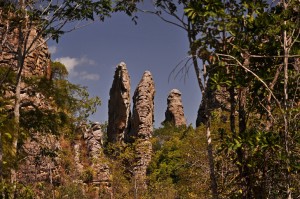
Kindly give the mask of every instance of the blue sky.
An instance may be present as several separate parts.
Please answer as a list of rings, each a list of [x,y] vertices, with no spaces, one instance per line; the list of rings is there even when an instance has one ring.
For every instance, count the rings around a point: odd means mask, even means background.
[[[185,81],[179,77],[175,80],[172,76],[169,82],[168,78],[173,68],[183,59],[187,57],[188,43],[186,32],[172,25],[165,23],[157,17],[153,15],[142,13],[138,13],[138,24],[136,25],[131,20],[131,18],[122,13],[118,13],[102,22],[96,22],[83,28],[66,34],[60,39],[58,44],[49,41],[49,47],[52,53],[52,59],[60,61],[66,65],[69,72],[69,80],[73,83],[80,84],[88,87],[89,92],[93,96],[97,95],[101,98],[102,104],[91,118],[91,120],[101,122],[107,121],[108,117],[108,108],[109,90],[112,84],[115,67],[122,61],[126,63],[131,79],[131,97],[145,70],[149,70],[152,74],[155,82],[156,89],[155,102],[155,127],[159,127],[164,118],[164,114],[167,106],[167,98],[169,91],[175,88],[179,89],[182,93],[182,97],[187,123],[195,125],[196,118],[201,96],[193,69],[191,67],[188,78]]]

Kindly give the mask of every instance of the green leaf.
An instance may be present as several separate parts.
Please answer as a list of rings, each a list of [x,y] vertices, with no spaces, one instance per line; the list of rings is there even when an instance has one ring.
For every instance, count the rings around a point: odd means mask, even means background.
[[[4,133],[4,134],[7,138],[12,139],[12,135],[9,133]]]

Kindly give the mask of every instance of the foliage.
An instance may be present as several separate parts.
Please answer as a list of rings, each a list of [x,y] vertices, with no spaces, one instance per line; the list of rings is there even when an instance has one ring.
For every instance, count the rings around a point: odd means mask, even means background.
[[[299,33],[300,27],[299,14],[299,2],[295,0],[270,2],[265,0],[252,1],[216,0],[191,1],[171,0],[160,0],[155,2],[155,11],[149,12],[158,16],[164,21],[177,26],[187,32],[187,38],[190,45],[188,61],[183,60],[184,66],[180,68],[177,65],[173,71],[178,70],[177,75],[189,71],[189,61],[191,61],[196,73],[199,86],[202,93],[204,114],[207,120],[206,127],[211,127],[213,134],[223,135],[214,142],[216,151],[213,160],[209,159],[211,175],[214,171],[212,162],[215,160],[216,171],[218,179],[218,194],[214,194],[216,186],[212,186],[213,197],[236,198],[271,198],[299,196],[296,186],[298,168],[292,165],[298,165],[299,147],[298,135],[300,126],[294,124],[299,118],[299,59]],[[230,120],[219,128],[216,124],[209,125],[211,119],[216,120],[214,110],[209,107],[210,96],[218,89],[225,97],[222,105],[229,108],[223,114]],[[165,168],[164,173],[170,172]],[[202,61],[202,65],[197,62]]]
[[[229,126],[213,130],[222,134],[221,145],[221,150],[217,151],[217,171],[224,173],[230,183],[226,184],[225,176],[219,176],[219,191],[223,197],[248,198],[265,198],[290,197],[292,191],[297,197],[299,193],[293,188],[296,186],[294,178],[299,171],[291,166],[297,164],[299,142],[295,139],[300,128],[291,125],[296,117],[288,106],[296,107],[298,95],[295,91],[299,87],[293,83],[298,81],[294,78],[299,75],[299,71],[291,66],[296,65],[298,53],[290,55],[289,52],[298,52],[299,16],[299,4],[295,1],[282,1],[272,4],[268,1],[191,1],[185,10],[186,14],[199,30],[199,35],[194,43],[194,47],[198,53],[198,57],[206,64],[212,83],[212,90],[223,88],[223,92],[228,92],[230,109],[230,121]],[[283,65],[289,66],[283,71]],[[287,47],[285,42],[290,42]],[[289,59],[283,59],[286,55]],[[231,161],[226,161],[227,157]]]
[[[10,99],[3,98],[1,101],[1,125],[1,135],[3,155],[3,169],[1,174],[5,179],[9,178],[9,169],[13,167],[17,167],[19,160],[22,160],[26,154],[23,154],[21,149],[23,144],[28,137],[35,140],[34,136],[38,132],[44,135],[54,134],[58,137],[61,136],[61,137],[65,136],[69,138],[75,133],[75,128],[77,124],[87,120],[89,115],[96,110],[96,106],[100,104],[99,98],[90,98],[87,92],[83,87],[70,83],[66,78],[64,71],[66,70],[63,64],[56,63],[60,68],[55,72],[56,76],[51,81],[45,78],[33,77],[25,79],[26,84],[25,93],[29,96],[28,100],[21,101],[20,133],[19,138],[19,148],[18,157],[14,160],[11,150],[13,140],[12,137],[14,130],[14,121],[11,117],[11,110],[5,107],[12,105]],[[67,174],[71,174],[74,170],[73,160],[69,159],[72,157],[72,152],[66,148],[60,154],[60,156],[63,160],[61,163]],[[83,181],[91,182],[91,172],[88,170],[82,174]],[[46,149],[42,155],[52,157],[52,152]],[[24,192],[22,190],[17,192],[21,194]],[[9,92],[9,90],[3,90],[3,92]],[[37,191],[35,188],[31,190]]]
[[[17,183],[15,191],[13,188],[13,184],[9,182],[7,182],[3,180],[3,181],[0,182],[0,191],[1,195],[0,198],[4,197],[5,198],[10,198],[11,194],[15,193],[14,194],[14,198],[19,199],[33,199],[35,194],[34,193],[33,189],[29,186],[21,184],[18,184]]]
[[[209,177],[207,169],[208,166],[206,162],[206,150],[205,139],[199,128],[196,132],[192,127],[180,127],[178,128],[168,124],[165,125],[165,126],[155,130],[153,138],[153,144],[154,154],[148,169],[149,177],[149,195],[153,198],[207,198],[207,191],[209,187],[208,181]]]
[[[119,198],[131,198],[134,194],[134,182],[133,169],[135,165],[136,156],[135,149],[135,143],[130,143],[126,144],[122,143],[107,143],[105,147],[104,146],[104,151],[106,155],[110,160],[109,165],[112,175],[112,190],[114,197]]]

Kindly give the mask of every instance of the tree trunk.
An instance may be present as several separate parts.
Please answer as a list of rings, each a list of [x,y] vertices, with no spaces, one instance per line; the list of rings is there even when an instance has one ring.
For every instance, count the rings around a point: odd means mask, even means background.
[[[198,85],[200,89],[202,96],[202,103],[204,103],[204,107],[205,107],[204,111],[205,117],[205,122],[204,122],[206,129],[207,146],[207,150],[209,166],[210,173],[211,187],[212,195],[213,199],[218,199],[218,191],[216,177],[214,168],[214,164],[213,149],[211,141],[210,122],[211,117],[210,113],[208,109],[208,105],[207,92],[208,92],[207,85],[205,85],[205,80],[202,84],[201,76],[205,79],[206,74],[201,75],[201,72],[199,66],[197,59],[196,53],[192,49],[193,42],[197,40],[196,39],[195,36],[193,32],[194,30],[193,26],[190,22],[189,24],[188,35],[190,48],[191,50],[193,65],[197,78]]]
[[[285,29],[283,32],[283,40],[284,60],[283,66],[284,68],[284,117],[283,115],[284,121],[284,139],[286,158],[287,158],[286,163],[286,181],[287,197],[288,199],[292,199],[292,194],[290,185],[291,183],[289,171],[290,167],[289,161],[290,161],[289,140],[289,131],[288,110],[288,61],[289,63],[288,58],[290,49],[291,39],[288,39],[287,31]],[[287,10],[288,6],[288,2],[284,1],[282,1],[284,10]],[[288,21],[284,21],[284,25],[286,26]]]
[[[214,166],[213,149],[211,141],[210,123],[210,115],[206,122],[205,127],[206,125],[206,129],[207,145],[207,149],[209,164],[210,173],[211,187],[213,199],[218,199],[217,183],[215,173]]]
[[[0,130],[0,184],[2,182],[3,178],[3,147],[2,138],[2,134]]]
[[[16,166],[17,168],[17,155],[18,143],[20,128],[20,110],[21,94],[20,96],[21,91],[22,73],[24,65],[25,58],[26,56],[25,51],[26,53],[26,43],[24,40],[23,30],[24,28],[21,23],[18,27],[18,39],[17,58],[17,62],[18,72],[16,82],[15,94],[14,113],[14,132],[12,144],[12,150],[11,148],[14,164],[10,170],[11,174],[11,182],[13,185],[13,193],[11,194],[15,194],[16,189],[17,177]],[[20,0],[19,3],[21,10],[24,11],[25,9],[25,4],[24,0]],[[24,19],[26,19],[26,16],[24,16]]]
[[[205,77],[206,73],[201,75],[201,73],[197,59],[196,52],[193,52],[193,50],[192,46],[196,38],[194,34],[194,29],[193,25],[189,21],[188,26],[188,31],[187,29],[189,42],[192,58],[194,68],[197,78],[198,85],[200,89],[202,96],[202,103],[204,103],[204,107],[205,119],[204,124],[206,129],[207,151],[208,161],[209,165],[210,179],[211,183],[210,188],[211,186],[212,195],[214,199],[218,199],[218,189],[216,177],[215,173],[214,164],[213,149],[211,141],[210,123],[210,119],[211,117],[208,109],[208,105],[207,92],[208,92],[207,85],[205,87],[205,81],[203,84],[201,78],[202,75],[205,80]]]
[[[289,131],[288,112],[288,61],[289,49],[288,47],[287,34],[285,30],[283,34],[284,44],[284,136],[285,150],[287,158],[286,163],[286,178],[287,194],[287,198],[290,199],[292,198],[292,193],[290,187],[290,177],[289,170],[290,166],[289,162],[290,157],[289,144]]]
[[[252,188],[250,175],[249,171],[249,167],[247,165],[246,158],[243,150],[240,146],[237,150],[238,161],[240,162],[239,170],[241,178],[243,178],[241,180],[243,191],[243,198],[248,199],[248,198],[252,198],[251,196],[251,192]],[[247,125],[246,111],[247,103],[247,87],[242,86],[241,84],[241,88],[239,90],[238,98],[238,102],[239,110],[238,108],[239,118],[239,136],[244,136],[242,135],[246,133]],[[250,64],[250,58],[248,53],[244,53],[243,56],[244,60],[243,64],[245,68],[249,68]]]
[[[14,163],[13,167],[11,169],[11,183],[16,183],[17,179],[16,171],[17,151],[18,142],[20,127],[20,106],[21,98],[20,94],[21,88],[21,82],[22,80],[21,75],[24,62],[23,60],[22,62],[22,56],[17,59],[19,59],[18,62],[19,69],[17,77],[17,81],[15,93],[14,115],[14,132],[12,144],[12,150],[11,148]]]

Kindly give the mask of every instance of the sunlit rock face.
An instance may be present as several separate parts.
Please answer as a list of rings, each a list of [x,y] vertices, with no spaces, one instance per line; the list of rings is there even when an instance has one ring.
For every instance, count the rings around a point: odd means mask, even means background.
[[[110,90],[110,97],[108,105],[108,122],[107,133],[109,142],[120,142],[124,140],[124,137],[128,130],[129,121],[130,117],[130,77],[127,70],[125,63],[121,62],[117,67],[114,76],[113,84]]]
[[[33,133],[33,135],[26,140],[19,151],[24,157],[20,160],[18,170],[18,180],[25,184],[29,183],[44,182],[49,182],[52,184],[61,184],[60,171],[60,164],[59,151],[61,148],[57,137],[54,135],[38,133]]]
[[[182,95],[180,91],[176,89],[174,89],[170,91],[170,92],[167,99],[167,109],[165,113],[165,119],[164,123],[170,123],[178,127],[181,126],[186,126],[186,120],[184,114],[184,110],[182,102],[181,95]]]
[[[29,85],[24,83],[27,77],[46,77],[50,80],[51,72],[51,66],[50,54],[46,42],[38,32],[36,28],[32,26],[28,31],[22,30],[25,38],[23,45],[27,43],[25,48],[28,52],[24,58],[24,63],[22,73],[22,79],[20,95],[20,109],[22,116],[20,119],[20,124],[31,126],[35,120],[42,119],[36,114],[54,110],[51,104],[52,100],[48,98],[41,93],[37,91],[37,84]],[[57,136],[53,135],[45,129],[41,129],[35,131],[29,130],[26,135],[22,142],[18,142],[18,153],[22,159],[18,161],[17,180],[23,183],[49,182],[52,184],[60,184],[61,180],[59,172],[60,168],[60,161],[59,156],[60,144]],[[19,30],[11,28],[11,23],[4,18],[0,7],[0,39],[1,43],[0,48],[0,67],[3,71],[18,72],[19,67],[18,62],[20,56],[16,56],[19,42]],[[12,113],[15,101],[15,85],[4,78],[2,83],[4,94],[2,97],[8,102],[5,108],[8,114]]]
[[[153,79],[151,73],[147,70],[143,75],[143,76],[135,91],[133,98],[133,109],[131,121],[131,126],[129,134],[127,137],[127,140],[135,140],[136,146],[135,145],[136,157],[136,161],[133,174],[137,185],[137,189],[145,190],[147,186],[146,185],[146,174],[147,168],[151,160],[152,150],[152,144],[150,141],[153,132],[154,114],[154,103],[155,87]]]
[[[142,78],[135,91],[133,98],[133,109],[131,122],[131,126],[130,130],[129,135],[134,137],[144,139],[148,139],[152,136],[154,119],[154,103],[155,87],[153,79],[151,73],[148,71],[144,72],[144,73]]]
[[[109,167],[106,161],[105,162],[106,157],[104,156],[103,149],[103,135],[104,135],[101,129],[101,127],[99,123],[92,123],[91,128],[84,132],[84,138],[87,148],[87,152],[89,159],[91,163],[91,168],[94,170],[92,183],[109,194],[112,194],[111,185],[111,179],[110,177],[111,175]]]
[[[73,151],[73,156],[76,168],[80,176],[86,176],[87,173],[91,174],[90,179],[82,179],[84,180],[88,180],[88,183],[93,186],[95,191],[100,191],[109,196],[112,197],[111,176],[111,172],[107,162],[107,158],[103,152],[103,148],[104,134],[101,129],[101,125],[99,123],[95,122],[88,127],[87,124],[83,124],[78,128],[77,133],[79,137],[74,140],[73,147],[74,153]]]
[[[27,43],[26,48],[27,51],[24,63],[24,67],[22,73],[24,77],[37,76],[41,77],[44,76],[49,79],[51,75],[51,68],[50,53],[48,49],[48,46],[46,42],[42,37],[38,35],[38,29],[31,25],[29,31],[22,31],[26,38],[23,41]],[[0,36],[1,46],[0,53],[1,67],[11,68],[16,71],[18,70],[18,59],[16,59],[16,53],[18,48],[19,40],[19,32],[17,28],[7,30],[9,23],[2,18],[1,11],[0,7],[0,26],[4,28],[0,28]]]

